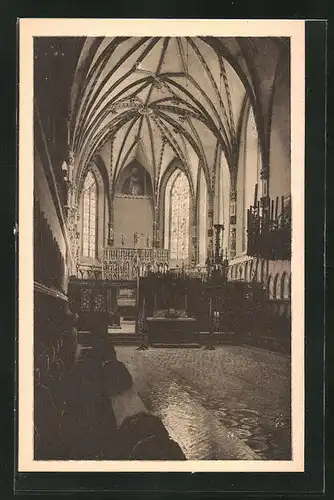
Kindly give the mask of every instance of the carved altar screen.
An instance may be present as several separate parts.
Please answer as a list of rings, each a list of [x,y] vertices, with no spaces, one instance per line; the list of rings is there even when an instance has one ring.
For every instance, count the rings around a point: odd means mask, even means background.
[[[182,171],[175,180],[171,190],[170,207],[170,258],[177,260],[187,260],[189,251],[189,217],[190,201],[189,184],[186,176]]]
[[[95,257],[96,249],[96,217],[97,195],[97,187],[95,179],[92,173],[88,172],[84,183],[83,198],[83,242],[82,240],[83,248],[83,256],[88,257]]]

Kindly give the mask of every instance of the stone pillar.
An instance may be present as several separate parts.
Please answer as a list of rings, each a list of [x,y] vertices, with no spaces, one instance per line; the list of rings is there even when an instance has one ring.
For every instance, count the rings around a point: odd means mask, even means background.
[[[77,275],[77,267],[79,262],[80,240],[80,234],[78,230],[78,211],[77,206],[71,206],[68,211],[67,224],[67,228],[69,236],[71,248],[71,252],[73,260],[73,268],[69,270],[71,275]]]
[[[80,238],[80,234],[78,229],[78,206],[76,200],[76,190],[74,180],[74,162],[75,160],[73,151],[69,151],[67,166],[68,164],[68,184],[67,203],[66,210],[67,228],[69,236],[71,248],[71,252],[73,260],[73,268],[69,270],[71,275],[77,275],[77,268],[79,261]]]
[[[192,207],[191,215],[189,219],[190,227],[189,226],[190,240],[190,262],[189,260],[190,265],[195,266],[198,261],[198,246],[197,223],[197,218],[196,201],[196,197],[194,197],[191,207]]]

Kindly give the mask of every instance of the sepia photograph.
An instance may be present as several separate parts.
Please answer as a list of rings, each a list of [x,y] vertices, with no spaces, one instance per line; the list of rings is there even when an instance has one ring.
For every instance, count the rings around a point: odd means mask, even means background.
[[[304,438],[303,329],[304,77],[304,22],[300,21],[47,20],[20,20],[19,222],[20,230],[19,294],[19,471],[78,471],[302,471]]]

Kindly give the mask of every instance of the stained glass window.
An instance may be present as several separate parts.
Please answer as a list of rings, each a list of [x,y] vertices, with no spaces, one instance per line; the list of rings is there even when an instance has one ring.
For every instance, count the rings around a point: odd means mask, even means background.
[[[170,200],[170,259],[187,260],[189,251],[189,217],[190,201],[189,184],[186,176],[182,171],[175,180],[171,189]]]
[[[96,220],[97,198],[97,187],[95,179],[92,173],[88,172],[85,180],[83,194],[83,256],[88,257],[95,257],[96,249]]]
[[[243,225],[244,227],[242,241],[242,249],[246,251],[247,239],[247,211],[254,202],[254,192],[256,183],[258,183],[258,201],[262,196],[262,183],[260,179],[261,163],[261,157],[259,147],[259,142],[257,128],[254,113],[252,108],[250,108],[246,131],[245,132],[244,167],[243,190],[243,202],[244,206]]]

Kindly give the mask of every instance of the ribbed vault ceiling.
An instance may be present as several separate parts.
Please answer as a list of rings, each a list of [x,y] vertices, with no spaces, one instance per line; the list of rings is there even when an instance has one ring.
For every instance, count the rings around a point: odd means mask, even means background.
[[[113,38],[87,38],[83,47],[72,86],[70,128],[70,146],[76,160],[76,176],[79,181],[95,155],[104,150],[104,156],[112,187],[120,171],[135,158],[150,171],[155,186],[159,185],[162,174],[173,158],[178,158],[189,172],[195,184],[196,173],[199,164],[203,168],[208,183],[211,183],[215,164],[223,152],[231,169],[235,164],[237,156],[237,132],[239,119],[246,92],[254,105],[257,97],[252,78],[247,78],[248,64],[242,53],[242,46],[233,38],[226,45],[227,53],[234,57],[245,76],[242,82],[232,66],[217,48],[213,39],[196,37],[182,38],[152,38],[117,37]],[[272,87],[275,69],[271,67],[269,76],[262,78],[262,94]],[[273,51],[278,44],[271,42],[268,60],[273,60]]]

